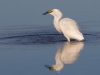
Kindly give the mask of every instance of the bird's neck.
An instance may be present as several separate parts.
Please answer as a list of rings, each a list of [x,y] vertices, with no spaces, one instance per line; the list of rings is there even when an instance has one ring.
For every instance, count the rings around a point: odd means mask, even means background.
[[[54,17],[54,23],[55,27],[57,25],[59,25],[60,18],[58,18]]]
[[[59,24],[59,22],[61,18],[61,17],[54,16],[54,26],[58,32],[61,32]]]

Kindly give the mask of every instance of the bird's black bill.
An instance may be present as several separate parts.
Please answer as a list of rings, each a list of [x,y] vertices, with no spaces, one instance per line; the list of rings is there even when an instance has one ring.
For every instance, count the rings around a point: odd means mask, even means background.
[[[45,12],[45,13],[42,14],[44,15],[49,14],[47,13],[49,12]]]
[[[55,10],[49,10],[46,12],[42,14],[45,15],[53,12]]]

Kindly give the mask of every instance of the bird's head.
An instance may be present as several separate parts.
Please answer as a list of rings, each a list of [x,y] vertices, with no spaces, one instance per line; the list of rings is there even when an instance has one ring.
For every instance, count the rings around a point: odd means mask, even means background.
[[[45,15],[50,14],[54,16],[62,16],[62,14],[60,10],[58,9],[51,9],[53,10],[49,10],[42,14]]]

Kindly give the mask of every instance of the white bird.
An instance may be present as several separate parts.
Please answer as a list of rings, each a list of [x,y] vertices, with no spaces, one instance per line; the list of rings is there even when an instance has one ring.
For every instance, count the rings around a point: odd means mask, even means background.
[[[76,61],[78,57],[80,52],[83,48],[84,47],[84,43],[82,42],[67,42],[63,45],[65,46],[61,49],[58,49],[57,53],[55,55],[55,59],[56,63],[54,65],[50,66],[48,65],[45,66],[51,70],[58,71],[60,71],[62,68],[63,70],[64,64],[71,64],[75,62],[75,59]]]
[[[58,32],[63,33],[63,34],[67,39],[70,43],[70,39],[75,39],[79,41],[85,40],[84,39],[83,34],[81,33],[77,24],[73,19],[67,18],[63,18],[62,20],[62,14],[60,10],[58,9],[51,9],[53,10],[49,10],[46,12],[42,14],[45,15],[49,13],[50,14],[54,16],[54,26]]]

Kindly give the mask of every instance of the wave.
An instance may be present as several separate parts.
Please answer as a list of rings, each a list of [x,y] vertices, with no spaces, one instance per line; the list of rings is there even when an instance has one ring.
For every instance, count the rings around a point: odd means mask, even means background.
[[[22,44],[26,44],[39,43],[44,43],[57,42],[64,41],[67,39],[62,36],[64,35],[56,34],[40,34],[38,35],[28,35],[16,36],[12,36],[8,37],[0,38],[1,41],[6,41],[6,43],[9,42],[7,43],[12,43],[19,44],[17,43]]]
[[[57,32],[54,28],[50,27],[45,27],[43,28],[31,26],[19,26],[19,27],[18,26],[16,30],[16,27],[11,27],[13,28],[9,27],[8,29],[10,29],[8,31],[6,30],[1,33],[0,34],[0,43],[9,44],[32,44],[36,43],[34,44],[39,43],[53,43],[67,41],[67,39],[61,34]],[[85,38],[84,42],[90,42],[99,41],[100,39],[100,34],[99,36],[100,32],[93,32],[95,33],[91,32],[84,31],[82,32]],[[19,28],[21,29],[19,31],[18,27]],[[73,39],[72,41],[74,41]],[[24,29],[25,28],[27,29]]]
[[[24,35],[16,36],[12,36],[0,38],[0,42],[2,43],[6,43],[17,44],[28,44],[41,43],[51,43],[62,42],[66,41],[65,42],[68,40],[61,34],[34,34],[32,35]],[[100,36],[98,36],[95,34],[96,35],[90,34],[84,34],[85,39],[84,42],[91,42],[100,40]],[[72,40],[70,41],[74,41],[76,40]]]

